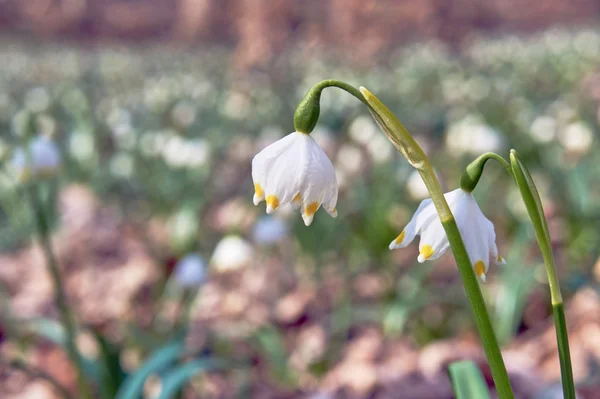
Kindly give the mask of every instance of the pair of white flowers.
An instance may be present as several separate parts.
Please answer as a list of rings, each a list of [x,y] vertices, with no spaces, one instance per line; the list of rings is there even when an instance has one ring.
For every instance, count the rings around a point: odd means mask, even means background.
[[[290,202],[295,209],[301,209],[302,217],[307,226],[311,224],[315,214],[321,206],[333,217],[337,216],[338,185],[333,165],[324,152],[309,134],[294,132],[267,147],[255,156],[252,162],[252,175],[255,191],[253,204],[257,205],[265,199],[267,206],[266,210],[269,214],[278,208]],[[444,195],[455,218],[476,275],[485,283],[491,257],[495,264],[504,264],[504,260],[498,253],[494,228],[492,223],[483,215],[472,194],[459,188]],[[390,244],[390,249],[407,247],[414,239],[416,235],[420,235],[418,262],[433,260],[443,255],[449,247],[449,242],[431,198],[422,201],[406,228]]]

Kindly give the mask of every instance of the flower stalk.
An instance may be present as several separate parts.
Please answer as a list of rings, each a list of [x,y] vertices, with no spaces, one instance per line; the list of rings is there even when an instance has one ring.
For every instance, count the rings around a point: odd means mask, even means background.
[[[67,302],[64,288],[57,260],[53,252],[49,228],[49,223],[44,206],[40,197],[38,187],[34,183],[26,185],[30,201],[34,212],[38,239],[41,245],[47,265],[48,270],[51,276],[54,288],[55,301],[62,319],[62,323],[65,329],[66,336],[65,341],[65,345],[68,355],[74,363],[77,370],[77,380],[80,398],[87,399],[92,399],[90,389],[85,379],[83,363],[83,359],[76,346],[76,329],[74,319]]]
[[[391,111],[375,96],[362,86],[359,91],[350,85],[336,80],[327,80],[317,84],[309,91],[296,110],[294,117],[294,124],[297,132],[309,134],[314,128],[319,117],[320,101],[320,96],[323,89],[331,86],[341,88],[354,96],[367,105],[373,117],[382,130],[398,150],[420,174],[430,194],[431,198],[447,236],[455,257],[464,286],[475,317],[476,325],[482,340],[499,397],[508,399],[514,397],[506,369],[501,354],[477,280],[473,271],[470,259],[451,210],[445,198],[438,180],[428,159],[419,145]]]
[[[417,168],[428,190],[446,233],[460,273],[470,305],[475,317],[475,323],[482,341],[499,398],[514,398],[511,385],[501,353],[477,279],[472,269],[471,262],[464,243],[453,215],[444,197],[443,192],[430,163],[423,151],[403,125],[387,107],[375,96],[366,89],[361,87],[361,92],[365,98],[373,116],[381,128],[390,140],[405,157],[413,167]]]
[[[527,168],[522,161],[515,150],[511,150],[510,157],[510,163],[514,178],[519,189],[535,231],[537,240],[543,257],[549,284],[553,314],[557,337],[563,394],[565,399],[576,399],[567,329],[563,303],[550,237],[539,193]]]

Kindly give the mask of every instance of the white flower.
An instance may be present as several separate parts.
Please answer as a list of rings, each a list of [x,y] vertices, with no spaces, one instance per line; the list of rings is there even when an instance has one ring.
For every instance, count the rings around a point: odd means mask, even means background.
[[[247,241],[236,235],[228,235],[219,242],[214,250],[210,263],[214,266],[217,271],[222,272],[237,270],[247,265],[252,261],[254,254],[253,249]]]
[[[198,287],[204,283],[207,277],[206,268],[206,264],[203,258],[198,253],[190,253],[177,262],[173,276],[175,282],[181,286],[187,288],[193,288]]]
[[[293,132],[267,147],[255,156],[252,162],[252,176],[255,190],[254,199],[255,205],[266,199],[267,207],[267,214],[271,213],[280,206],[290,202],[295,209],[302,209],[302,215],[304,222],[307,226],[311,224],[315,214],[321,205],[333,217],[337,216],[336,206],[338,194],[338,187],[334,167],[323,151],[310,135],[297,132]]]
[[[31,176],[38,177],[50,176],[54,175],[60,166],[61,158],[58,146],[49,138],[42,136],[38,136],[30,142],[28,151],[21,147],[15,149],[11,163],[18,175],[22,179],[26,179]]]
[[[505,264],[504,260],[498,253],[494,228],[492,223],[484,216],[471,193],[465,191],[459,188],[444,195],[453,214],[475,272],[482,282],[486,282],[486,274],[489,268],[490,255],[496,264]],[[420,253],[418,257],[419,262],[436,259],[443,255],[449,247],[449,242],[438,215],[431,199],[423,200],[409,223],[396,239],[390,243],[389,249],[404,248],[411,243],[417,234],[421,236],[419,247]]]

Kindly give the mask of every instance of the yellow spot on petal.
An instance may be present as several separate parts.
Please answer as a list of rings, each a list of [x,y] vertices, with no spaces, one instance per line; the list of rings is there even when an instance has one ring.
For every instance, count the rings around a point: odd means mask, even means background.
[[[264,193],[260,184],[256,183],[254,184],[255,192],[256,196],[262,198],[264,195]]]
[[[276,209],[279,205],[279,199],[274,195],[269,195],[266,199],[267,206],[271,208],[272,209]]]
[[[401,244],[404,239],[405,235],[405,231],[403,230],[397,237],[395,240],[395,243],[396,245]]]
[[[502,256],[498,255],[497,260],[499,262],[503,262],[504,260]]]
[[[306,216],[310,216],[315,214],[319,207],[319,203],[317,202],[312,202],[305,208],[304,213]]]
[[[337,207],[334,207],[333,212],[333,213],[337,213]]]
[[[434,253],[434,251],[432,247],[430,245],[426,244],[424,245],[423,245],[421,249],[420,254],[421,255],[426,259],[430,258]]]
[[[485,266],[483,262],[484,261],[477,261],[474,265],[474,270],[477,276],[480,277],[485,274]]]

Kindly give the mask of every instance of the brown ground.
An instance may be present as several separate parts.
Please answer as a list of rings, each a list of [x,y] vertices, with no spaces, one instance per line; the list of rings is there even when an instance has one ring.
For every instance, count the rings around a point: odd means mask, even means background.
[[[263,265],[225,274],[215,274],[204,288],[192,313],[194,324],[188,340],[193,348],[216,336],[231,343],[238,353],[250,356],[253,366],[249,372],[251,398],[396,398],[435,399],[452,397],[445,367],[453,360],[473,359],[480,364],[490,384],[491,378],[476,338],[470,333],[419,348],[409,337],[385,338],[378,324],[364,322],[350,330],[347,342],[334,337],[328,326],[332,295],[343,281],[333,275],[324,277],[321,286],[298,279],[273,256],[264,255],[256,262]],[[79,318],[87,325],[97,326],[115,339],[123,339],[119,325],[125,320],[134,320],[141,326],[148,326],[155,311],[148,301],[150,287],[159,274],[151,256],[134,228],[118,218],[115,210],[101,206],[88,190],[80,186],[72,186],[62,192],[63,226],[53,239],[64,271],[70,300]],[[551,320],[547,320],[515,339],[503,352],[518,397],[529,398],[560,378],[554,331]],[[56,311],[52,304],[51,285],[45,271],[41,251],[34,245],[0,257],[0,280],[9,292],[12,317],[26,319],[36,316],[56,317]],[[590,289],[583,289],[567,302],[567,312],[574,372],[582,398],[599,398],[598,360],[600,356],[600,296]],[[272,324],[284,332],[284,342],[289,355],[288,363],[301,389],[290,388],[275,377],[265,358],[248,344],[248,334],[264,324]],[[32,380],[7,366],[0,369],[0,398],[53,398],[48,383]],[[73,373],[62,351],[50,344],[38,342],[28,357],[32,363],[72,389],[75,384]],[[201,391],[188,397],[230,397],[239,374],[212,374],[203,380]],[[354,283],[356,303],[376,300],[384,284],[378,276],[366,274],[357,277]],[[334,348],[338,348],[335,363],[321,379],[317,379],[308,366]],[[1,348],[3,359],[10,358],[17,351],[9,339]],[[150,235],[160,241],[160,228]],[[81,346],[85,350],[87,342],[82,338]]]

